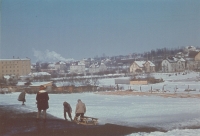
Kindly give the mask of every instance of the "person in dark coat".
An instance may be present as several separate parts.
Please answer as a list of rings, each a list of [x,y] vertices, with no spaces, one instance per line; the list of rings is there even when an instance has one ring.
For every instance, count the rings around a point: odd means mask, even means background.
[[[66,121],[67,119],[66,113],[67,111],[68,115],[72,122],[72,115],[71,117],[72,109],[70,105],[70,104],[65,101],[64,103],[63,101],[64,111],[64,117]]]
[[[36,96],[37,104],[38,111],[37,116],[37,121],[40,117],[41,112],[43,109],[43,118],[45,122],[46,120],[46,111],[49,107],[48,102],[49,98],[48,93],[44,90],[46,89],[42,84],[40,87],[40,91],[38,91]]]
[[[25,98],[26,92],[24,91],[22,91],[18,97],[18,101],[22,101],[22,105],[26,105],[23,103],[27,101],[26,100]]]

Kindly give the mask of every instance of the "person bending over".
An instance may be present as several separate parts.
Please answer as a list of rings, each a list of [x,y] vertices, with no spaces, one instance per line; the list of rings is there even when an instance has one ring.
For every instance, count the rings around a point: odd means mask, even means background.
[[[70,105],[70,104],[65,101],[64,103],[63,101],[64,111],[64,117],[66,121],[67,119],[66,113],[67,111],[68,115],[72,122],[72,115],[71,117],[72,109]]]

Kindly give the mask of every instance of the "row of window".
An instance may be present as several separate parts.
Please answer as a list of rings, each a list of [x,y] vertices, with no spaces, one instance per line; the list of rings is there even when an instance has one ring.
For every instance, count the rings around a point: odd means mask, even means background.
[[[15,66],[2,66],[2,70],[4,68],[15,68]],[[27,67],[29,66],[22,66],[22,68]],[[19,68],[19,66],[16,67]]]
[[[15,66],[11,67],[13,66],[8,67],[10,66],[2,66],[2,69],[7,68],[15,68]],[[17,67],[18,69],[18,66]]]
[[[5,72],[9,72],[9,70],[5,70]],[[11,69],[10,72],[15,72],[15,70],[12,71]],[[2,70],[2,73],[4,73],[4,70]],[[16,71],[19,72],[19,70]]]
[[[2,76],[7,75],[11,75],[9,74],[15,75],[19,75],[19,73],[2,73]]]
[[[3,61],[0,63],[4,64],[13,63],[17,62],[15,63],[18,63],[18,61],[8,61],[10,62],[7,61],[3,62]]]
[[[2,70],[2,73],[7,73],[8,72],[13,73],[11,72],[15,73],[13,72],[19,72],[19,70]],[[22,73],[24,73],[24,71],[25,71],[27,74],[29,70],[25,70],[24,69]]]
[[[4,61],[6,62],[2,61],[1,64],[9,64],[13,63],[12,64],[20,62],[18,61]],[[22,63],[26,63],[28,61],[22,61]]]

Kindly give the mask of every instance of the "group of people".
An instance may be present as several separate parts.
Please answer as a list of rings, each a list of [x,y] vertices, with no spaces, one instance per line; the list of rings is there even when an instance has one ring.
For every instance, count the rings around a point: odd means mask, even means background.
[[[45,90],[46,88],[42,85],[41,85],[39,90],[36,95],[36,101],[38,102],[36,102],[38,110],[37,114],[37,118],[35,119],[39,120],[41,113],[42,110],[43,112],[43,121],[46,122],[46,111],[49,107],[48,100],[49,100],[49,96],[46,90]],[[79,99],[78,99],[75,111],[75,115],[74,120],[76,121],[79,117],[83,117],[86,111],[86,107],[84,103]],[[69,103],[65,101],[64,103],[63,101],[64,113],[64,119],[67,120],[66,112],[67,114],[68,112],[69,119],[70,117],[71,121],[73,121],[71,113],[72,113],[72,109]],[[18,98],[19,101],[22,101],[22,105],[24,105],[25,100],[26,102],[25,96],[26,92],[24,91],[21,93],[20,94]]]
[[[75,120],[76,122],[79,117],[83,117],[86,111],[86,107],[84,103],[79,99],[78,99],[76,107],[74,120]],[[67,120],[66,113],[68,113],[68,115],[72,122],[72,115],[71,117],[72,109],[70,105],[70,104],[65,101],[63,104],[64,108],[64,116],[65,120]]]

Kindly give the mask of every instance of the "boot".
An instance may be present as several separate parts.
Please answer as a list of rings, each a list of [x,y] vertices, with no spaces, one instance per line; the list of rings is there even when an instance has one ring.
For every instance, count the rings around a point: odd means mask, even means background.
[[[67,120],[66,115],[65,113],[64,115],[64,119]]]

